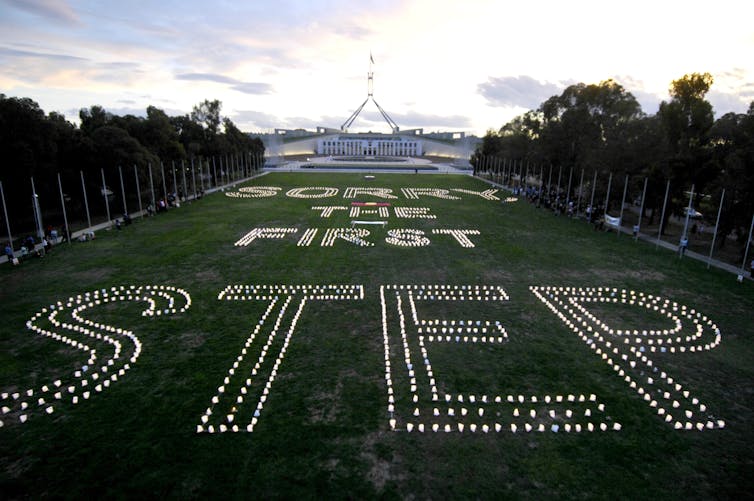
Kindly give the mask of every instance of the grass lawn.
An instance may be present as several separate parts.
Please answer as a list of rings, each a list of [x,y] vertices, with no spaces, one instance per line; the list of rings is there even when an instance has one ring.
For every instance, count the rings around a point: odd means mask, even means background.
[[[627,237],[593,231],[591,226],[538,210],[522,201],[503,203],[478,196],[490,186],[466,176],[382,174],[366,181],[363,174],[277,173],[257,178],[246,186],[279,187],[272,197],[232,198],[219,193],[123,229],[99,232],[95,241],[59,246],[47,257],[0,268],[0,389],[7,412],[0,415],[0,493],[4,499],[31,497],[135,497],[534,498],[609,498],[738,499],[751,497],[754,383],[754,284]],[[351,216],[351,201],[386,201],[367,194],[344,198],[348,187],[390,188],[397,197],[381,216],[373,206]],[[291,198],[285,192],[304,187],[337,187],[337,197]],[[388,220],[387,226],[356,226],[370,234],[348,233],[354,220]],[[439,192],[415,190],[416,199],[401,188],[447,189],[457,200],[436,197]],[[25,324],[45,308],[31,325],[51,335],[35,334]],[[323,188],[297,191],[301,196],[325,193]],[[233,245],[256,228],[247,246]],[[66,336],[75,346],[51,338],[52,333]],[[326,206],[346,207],[323,217]],[[141,315],[150,304],[159,315]],[[72,318],[79,294],[82,309]],[[327,229],[344,228],[339,238]],[[136,350],[129,332],[142,344]]]

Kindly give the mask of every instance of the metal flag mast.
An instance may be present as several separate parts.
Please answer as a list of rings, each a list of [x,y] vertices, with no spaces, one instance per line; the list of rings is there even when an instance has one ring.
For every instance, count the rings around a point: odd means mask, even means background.
[[[398,126],[381,106],[376,101],[373,96],[373,75],[372,66],[374,62],[371,52],[370,54],[370,60],[368,76],[368,95],[365,100],[356,110],[341,126],[342,131],[346,132],[361,112],[366,104],[371,99],[374,103],[385,120],[391,128],[393,133],[396,133],[400,130]]]

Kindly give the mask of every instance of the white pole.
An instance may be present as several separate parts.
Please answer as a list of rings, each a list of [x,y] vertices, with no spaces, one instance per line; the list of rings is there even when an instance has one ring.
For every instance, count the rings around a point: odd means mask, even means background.
[[[162,161],[161,162],[161,171],[162,177],[163,191],[164,199],[167,206],[167,204],[168,197],[167,193],[165,176],[164,165]]]
[[[193,156],[191,159],[192,183],[193,189],[193,197],[195,201],[197,197],[196,184],[196,180],[194,162]]]
[[[583,187],[584,174],[584,170],[582,167],[581,177],[580,175],[579,193],[577,203],[576,212],[577,217],[580,211],[580,206],[582,197]]]
[[[103,185],[103,194],[105,201],[107,218],[108,224],[111,220],[111,216],[110,213],[108,197],[108,192],[103,168],[101,168],[102,179]]]
[[[567,191],[566,196],[566,211],[568,211],[568,207],[570,203],[571,199],[570,198],[572,182],[573,167],[571,167],[569,171],[569,178]]]
[[[609,200],[611,188],[612,174],[611,172],[609,175],[608,185],[606,195],[604,211],[604,213],[606,216],[609,208]]]
[[[656,243],[656,247],[658,246],[661,239],[662,231],[664,223],[664,215],[665,215],[668,196],[669,194],[670,180],[667,181],[665,196],[661,216],[657,239]]]
[[[595,194],[596,188],[596,184],[598,172],[595,169],[594,177],[592,185],[592,190],[590,202],[590,216],[593,217],[595,212],[594,201]]]
[[[2,187],[2,183],[0,180],[0,197],[2,200],[3,209],[5,218],[8,235],[8,240],[9,246],[13,247],[13,242],[9,219],[8,216],[6,203],[4,195],[4,191]]]
[[[38,196],[35,190],[35,186],[33,177],[31,177],[31,182],[33,194],[33,207],[35,220],[37,227],[37,235],[40,240],[44,237],[43,222],[42,224],[41,211],[39,205]]]
[[[622,196],[621,208],[619,218],[619,227],[617,233],[618,237],[620,234],[623,221],[624,208],[625,204],[625,200],[627,192],[629,177],[627,174],[626,177],[624,184],[623,197]]]
[[[199,174],[201,191],[204,191],[203,172],[203,162],[200,157],[199,164]]]
[[[748,253],[752,237],[752,231],[754,231],[754,214],[752,217],[752,221],[751,223],[749,232],[743,260],[741,268],[741,275],[743,275],[744,271],[745,264],[748,256]]]
[[[177,203],[179,202],[178,197],[178,189],[176,177],[176,169],[174,161],[171,160],[171,164],[173,172],[173,179],[174,183],[173,188],[174,188],[173,195],[175,198]]]
[[[121,165],[118,167],[120,180],[122,197],[123,201],[123,205],[124,215],[128,213],[127,205],[126,200],[124,184]]]
[[[71,243],[71,241],[68,223],[63,191],[62,189],[62,185],[60,173],[58,171],[57,176],[58,181],[61,203],[64,220],[64,234],[69,244]]]
[[[138,199],[139,208],[139,212],[142,216],[143,218],[143,209],[141,193],[139,181],[138,174],[137,166],[134,164],[135,185],[136,187]]]
[[[695,185],[692,184],[686,216],[683,233],[682,232],[682,237],[687,239],[688,231],[688,226],[690,218],[694,193]]]
[[[151,162],[148,163],[148,167],[150,186],[151,194],[152,198],[151,201],[152,209],[156,211],[156,205],[157,203],[154,188],[152,170],[151,166]]]
[[[641,223],[643,215],[643,211],[645,203],[646,192],[648,183],[648,177],[645,177],[645,181],[643,189],[642,199],[641,203],[640,212],[638,218],[637,228],[638,226],[639,231],[636,232],[636,237],[637,241],[639,237],[639,232],[641,228]]]
[[[91,223],[90,213],[89,211],[88,200],[83,173],[83,171],[80,171],[81,180],[82,184],[82,188],[84,199],[86,214],[87,218],[88,228],[91,228],[92,224]]]
[[[561,166],[560,164],[559,169],[557,184],[557,189],[556,198],[559,198],[560,194],[560,186],[562,174],[562,164]]]
[[[714,247],[718,230],[719,222],[723,205],[724,197],[725,193],[725,189],[723,189],[721,196],[717,217],[713,235],[713,237],[708,258],[707,267],[709,270],[714,249]]]
[[[186,177],[186,172],[184,160],[181,160],[182,177],[183,183],[183,191],[184,199],[188,201],[188,193]]]

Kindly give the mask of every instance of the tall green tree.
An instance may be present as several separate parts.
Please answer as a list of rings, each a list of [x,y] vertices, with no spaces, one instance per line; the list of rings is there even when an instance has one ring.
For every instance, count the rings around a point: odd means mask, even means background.
[[[711,207],[720,200],[723,188],[725,191],[725,197],[721,213],[717,242],[719,247],[723,247],[727,240],[725,236],[733,232],[743,239],[747,233],[754,209],[754,102],[752,102],[746,114],[728,113],[717,119],[709,132],[710,156],[714,171],[718,173],[710,184],[709,191],[711,199]]]
[[[634,96],[614,80],[607,80],[596,84],[577,84],[569,86],[560,96],[554,96],[544,102],[539,109],[543,118],[539,141],[543,156],[550,162],[564,167],[584,167],[589,171],[606,169],[611,171],[626,170],[623,154],[625,150],[625,140],[630,124],[644,115],[641,108]]]
[[[698,208],[700,197],[716,175],[715,164],[710,162],[710,151],[707,139],[708,134],[714,122],[712,105],[704,99],[714,81],[709,73],[691,73],[673,81],[669,89],[671,100],[660,104],[658,114],[663,130],[668,152],[664,173],[671,183],[671,197],[669,203],[670,210],[666,214],[666,218],[673,213],[680,215],[688,202],[687,192],[693,184],[695,188],[695,200],[691,203]]]
[[[214,100],[210,101],[205,99],[202,103],[194,106],[190,116],[193,121],[203,126],[209,136],[214,136],[218,134],[221,121],[220,113],[222,106],[221,102],[218,100]]]

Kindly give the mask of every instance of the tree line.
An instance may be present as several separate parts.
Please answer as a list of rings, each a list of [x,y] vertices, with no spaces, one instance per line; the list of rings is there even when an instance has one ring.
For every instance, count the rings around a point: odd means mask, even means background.
[[[709,73],[691,73],[673,81],[669,87],[670,100],[662,102],[654,115],[645,114],[635,97],[612,79],[596,84],[574,84],[565,89],[561,95],[550,97],[537,108],[516,117],[496,131],[489,130],[471,159],[476,171],[491,168],[483,159],[490,156],[515,160],[547,170],[550,166],[580,174],[582,168],[590,184],[596,172],[603,187],[611,173],[616,180],[628,175],[635,191],[639,189],[648,178],[644,217],[654,220],[662,209],[668,180],[670,189],[665,217],[682,214],[689,201],[689,190],[694,186],[692,206],[702,208],[713,224],[722,194],[725,189],[718,233],[724,236],[734,232],[741,238],[746,238],[754,209],[754,101],[745,114],[728,113],[715,120],[712,106],[705,98],[714,80]],[[498,162],[492,169],[500,169]]]
[[[162,110],[154,106],[147,107],[145,117],[131,115],[117,116],[96,105],[79,111],[80,125],[76,125],[57,112],[45,113],[36,102],[29,98],[9,97],[0,93],[0,174],[10,219],[28,219],[31,193],[30,178],[36,179],[36,191],[46,200],[55,199],[58,189],[56,176],[60,174],[64,186],[75,187],[80,191],[82,177],[87,181],[87,190],[97,194],[101,186],[101,169],[108,171],[122,167],[127,170],[137,165],[144,187],[147,182],[147,166],[152,165],[158,172],[162,161],[167,168],[194,160],[218,158],[248,164],[248,158],[260,159],[265,151],[262,141],[242,132],[229,118],[221,116],[221,101],[207,100],[194,106],[190,114],[179,116],[169,116]]]

